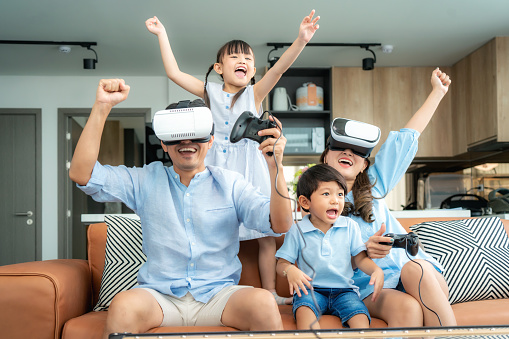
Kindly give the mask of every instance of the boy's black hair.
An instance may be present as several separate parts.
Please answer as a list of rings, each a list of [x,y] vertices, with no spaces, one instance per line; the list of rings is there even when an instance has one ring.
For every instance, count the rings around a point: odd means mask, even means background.
[[[347,192],[347,186],[345,178],[334,168],[332,166],[325,164],[318,164],[307,169],[301,176],[297,184],[297,197],[303,196],[310,200],[312,195],[319,187],[320,183],[327,182],[335,182],[344,190],[345,196]],[[301,207],[304,211],[309,212],[305,209]]]

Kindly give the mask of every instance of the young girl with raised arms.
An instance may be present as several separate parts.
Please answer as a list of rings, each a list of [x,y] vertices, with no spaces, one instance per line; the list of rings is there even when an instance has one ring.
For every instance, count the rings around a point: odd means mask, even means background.
[[[270,195],[269,173],[266,162],[257,142],[245,139],[233,144],[229,140],[231,131],[238,117],[245,111],[249,111],[258,116],[262,115],[261,103],[277,83],[283,74],[293,63],[319,27],[317,23],[320,17],[314,17],[315,11],[313,10],[301,22],[297,39],[293,43],[282,55],[276,64],[256,83],[254,78],[256,71],[254,55],[252,49],[246,42],[239,40],[229,41],[219,49],[215,63],[210,66],[206,74],[204,82],[180,70],[171,48],[165,27],[156,16],[145,21],[147,29],[158,37],[163,62],[167,76],[178,85],[192,94],[204,99],[212,112],[215,126],[215,140],[205,159],[206,165],[213,165],[229,169],[240,173],[264,194]],[[248,230],[242,226],[240,230],[240,240],[257,239],[260,245],[259,264],[262,287],[272,292],[279,304],[290,303],[291,299],[277,296],[275,289],[276,281],[276,246],[275,239],[254,231]],[[213,69],[222,78],[224,84],[208,82],[208,76]]]

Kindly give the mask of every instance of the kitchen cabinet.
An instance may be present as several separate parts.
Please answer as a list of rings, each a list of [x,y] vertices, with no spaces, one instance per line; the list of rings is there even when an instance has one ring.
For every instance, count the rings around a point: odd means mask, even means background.
[[[496,37],[455,64],[452,69],[453,81],[453,86],[457,87],[453,93],[453,103],[455,118],[455,123],[459,124],[454,137],[458,139],[455,147],[459,154],[469,151],[485,151],[497,149],[497,143],[509,143],[509,132],[507,128],[509,120],[509,70],[509,37]]]
[[[104,127],[103,132],[101,139],[100,150],[98,157],[98,161],[102,164],[106,164],[114,166],[124,165],[124,129],[120,121],[116,120],[107,120]]]
[[[431,91],[430,77],[434,67],[379,67],[371,71],[364,71],[360,68],[346,68],[332,67],[332,118],[341,117],[358,120],[376,125],[381,129],[381,141],[372,153],[375,154],[386,139],[390,131],[398,130],[404,126],[412,116],[422,105]],[[450,132],[452,128],[451,105],[450,93],[443,100],[429,124],[419,139],[419,150],[416,157],[444,157],[453,155],[453,138]],[[441,69],[449,73],[449,68],[445,67]]]
[[[270,111],[281,121],[283,128],[302,127],[323,127],[325,140],[330,134],[331,112],[331,67],[326,68],[291,68],[286,71],[268,96],[268,100],[264,100],[263,108]],[[297,91],[303,84],[309,82],[313,83],[323,89],[323,110],[295,110],[277,111],[272,109],[275,89],[279,87],[285,88],[292,104],[296,106],[296,95]],[[303,153],[296,155],[285,155],[284,160],[284,165],[302,165],[308,163],[318,162],[320,154],[312,153]]]

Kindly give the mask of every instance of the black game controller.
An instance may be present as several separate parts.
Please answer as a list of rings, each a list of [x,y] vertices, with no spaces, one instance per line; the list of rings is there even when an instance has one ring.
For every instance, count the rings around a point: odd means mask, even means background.
[[[410,255],[414,256],[418,253],[418,249],[419,241],[418,237],[414,232],[410,232],[407,234],[397,234],[389,233],[384,235],[384,237],[390,237],[394,239],[393,243],[387,242],[380,242],[380,244],[387,245],[398,248],[405,248]]]
[[[261,143],[270,136],[262,136],[258,135],[258,131],[271,128],[276,128],[277,126],[274,121],[267,120],[263,120],[257,117],[249,111],[244,111],[239,117],[235,123],[232,129],[230,136],[230,140],[233,144],[237,142],[244,138],[250,139],[259,143]],[[267,155],[271,156],[273,152],[267,152]]]

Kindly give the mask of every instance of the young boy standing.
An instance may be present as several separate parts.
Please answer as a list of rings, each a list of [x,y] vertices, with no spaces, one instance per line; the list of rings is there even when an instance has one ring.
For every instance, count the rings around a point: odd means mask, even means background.
[[[276,254],[278,260],[277,273],[287,277],[290,291],[294,295],[293,310],[298,329],[320,328],[317,319],[321,314],[331,314],[341,318],[343,326],[353,328],[368,328],[371,320],[368,310],[360,298],[358,288],[353,283],[353,264],[371,277],[370,283],[375,289],[372,298],[374,302],[383,288],[384,276],[383,271],[367,255],[365,245],[362,241],[358,224],[349,218],[341,216],[345,203],[344,198],[347,190],[346,181],[340,173],[329,165],[320,164],[310,168],[302,174],[297,186],[297,195],[301,208],[309,213],[287,233],[283,244]],[[314,290],[316,304],[307,289]]]

